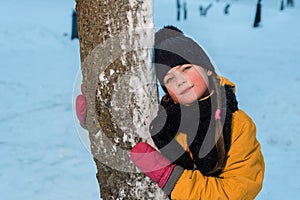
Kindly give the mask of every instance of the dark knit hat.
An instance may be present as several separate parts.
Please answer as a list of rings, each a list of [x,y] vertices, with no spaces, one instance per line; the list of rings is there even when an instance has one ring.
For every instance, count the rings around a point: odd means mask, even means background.
[[[167,72],[172,68],[179,65],[186,64],[194,64],[202,67],[208,70],[215,72],[214,67],[210,59],[203,49],[194,41],[190,38],[184,35],[182,31],[177,28],[173,26],[166,26],[158,31],[155,35],[154,60],[156,75],[164,91],[167,92],[166,88],[164,86],[163,79]]]

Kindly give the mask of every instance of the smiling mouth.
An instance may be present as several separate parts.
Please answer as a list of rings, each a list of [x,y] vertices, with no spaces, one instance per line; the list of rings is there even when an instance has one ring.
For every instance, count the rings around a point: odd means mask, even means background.
[[[180,94],[181,95],[183,95],[189,92],[193,87],[194,86],[191,86],[183,90]]]

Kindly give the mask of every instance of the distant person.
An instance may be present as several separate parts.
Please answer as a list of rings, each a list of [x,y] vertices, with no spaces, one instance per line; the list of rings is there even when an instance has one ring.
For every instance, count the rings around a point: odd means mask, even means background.
[[[230,4],[226,4],[226,6],[224,8],[224,14],[226,15],[230,14],[229,13]]]
[[[202,5],[200,5],[199,8],[200,16],[204,15],[203,12],[204,9]]]
[[[78,32],[77,17],[75,9],[72,14],[72,27],[71,40],[78,38]]]
[[[294,7],[294,1],[292,0],[287,0],[287,7]]]
[[[260,25],[261,19],[261,0],[258,0],[257,7],[256,11],[255,18],[254,22],[253,27],[258,27]]]
[[[220,199],[241,200],[239,199],[253,200],[261,190],[264,176],[265,165],[259,142],[257,141],[255,124],[247,114],[239,109],[235,94],[235,85],[227,79],[217,74],[213,63],[207,54],[195,41],[183,34],[181,30],[173,26],[167,26],[155,33],[154,62],[157,77],[165,93],[160,102],[160,108],[156,116],[150,125],[150,132],[157,149],[144,142],[140,142],[133,147],[131,153],[131,158],[134,164],[157,184],[172,199],[181,200]]]
[[[284,9],[284,0],[281,0],[280,9],[280,11],[283,11]]]
[[[187,4],[185,0],[183,5],[184,11],[184,20],[187,20],[187,13],[188,15]]]
[[[181,21],[180,20],[181,11],[180,13],[181,7],[180,0],[176,0],[177,4],[176,2],[177,6],[177,21]]]
[[[203,7],[202,5],[199,6],[200,16],[206,16],[208,11],[213,5],[211,2],[207,7]]]

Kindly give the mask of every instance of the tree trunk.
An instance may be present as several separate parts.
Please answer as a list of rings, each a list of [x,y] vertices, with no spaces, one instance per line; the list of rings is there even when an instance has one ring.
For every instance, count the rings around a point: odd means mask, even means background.
[[[138,142],[147,140],[149,136],[148,126],[157,110],[157,92],[153,70],[151,66],[152,47],[154,39],[154,31],[152,17],[152,1],[130,0],[76,0],[76,8],[78,23],[78,32],[80,44],[81,67],[83,75],[84,94],[87,102],[87,125],[91,142],[91,149],[98,171],[97,175],[102,199],[167,199],[162,191],[152,182],[137,170],[128,157],[132,146]]]

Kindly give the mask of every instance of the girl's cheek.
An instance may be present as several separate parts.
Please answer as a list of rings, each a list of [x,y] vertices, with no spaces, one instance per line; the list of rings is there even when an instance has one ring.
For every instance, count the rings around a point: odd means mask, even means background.
[[[170,89],[167,88],[168,91],[170,95],[173,100],[173,101],[178,102],[178,99],[175,92],[174,92]]]

